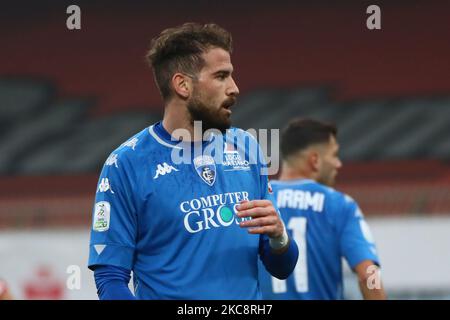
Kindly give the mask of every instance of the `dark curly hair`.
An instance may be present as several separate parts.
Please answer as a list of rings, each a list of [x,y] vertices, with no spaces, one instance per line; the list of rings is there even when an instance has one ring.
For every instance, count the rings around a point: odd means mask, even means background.
[[[221,48],[230,53],[232,52],[232,38],[230,33],[216,24],[210,24],[186,23],[180,26],[164,30],[158,37],[152,39],[150,49],[145,57],[153,70],[154,77],[157,85],[164,100],[170,99],[172,92],[171,83],[171,79],[174,74],[179,72],[195,78],[204,65],[204,61],[200,55],[209,49],[216,47]]]

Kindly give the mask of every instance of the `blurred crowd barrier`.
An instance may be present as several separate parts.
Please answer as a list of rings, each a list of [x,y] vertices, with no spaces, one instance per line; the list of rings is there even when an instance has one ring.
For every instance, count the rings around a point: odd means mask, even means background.
[[[17,299],[97,299],[96,291],[92,273],[87,267],[89,236],[88,228],[67,229],[3,230],[0,234],[0,257],[7,257],[0,262],[0,277],[8,281],[12,295]],[[450,242],[450,216],[436,216],[426,217],[369,218],[368,222],[376,241],[382,267],[382,278],[390,299],[450,299],[450,251],[446,248]],[[359,299],[360,297],[356,280],[346,266],[344,287],[347,299]]]
[[[450,215],[450,171],[447,165],[437,161],[402,161],[393,163],[374,162],[354,164],[345,164],[337,179],[338,183],[336,188],[348,194],[358,202],[364,214],[370,217],[387,216],[421,216]],[[0,181],[0,228],[33,228],[86,227],[90,224],[92,207],[97,186],[97,174],[87,175],[41,176],[3,177]]]
[[[450,185],[446,183],[427,183],[410,185],[402,183],[369,185],[352,183],[347,185],[343,183],[341,189],[357,200],[365,215],[370,216],[413,216],[450,215]],[[91,213],[95,192],[89,194],[69,195],[64,196],[56,195],[16,197],[5,198],[0,200],[0,228],[38,228],[73,227],[88,226],[91,220]]]

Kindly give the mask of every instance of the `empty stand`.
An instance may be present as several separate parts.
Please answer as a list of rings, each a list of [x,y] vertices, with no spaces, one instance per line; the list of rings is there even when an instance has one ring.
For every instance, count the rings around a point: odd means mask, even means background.
[[[380,99],[364,101],[334,102],[330,94],[331,87],[307,87],[294,89],[262,89],[241,96],[233,110],[233,124],[238,127],[260,129],[281,128],[294,117],[309,117],[334,122],[338,125],[341,148],[341,158],[345,161],[421,159],[435,158],[450,159],[450,97],[410,99]],[[45,82],[0,78],[1,118],[5,125],[0,133],[0,174],[47,174],[96,172],[109,153],[127,138],[160,119],[161,115],[153,111],[145,112],[134,110],[112,113],[94,117],[96,105],[95,100],[72,97],[56,99],[57,93],[54,85]]]
[[[0,152],[2,156],[0,159],[0,174],[15,173],[27,173],[18,168],[18,165],[24,158],[31,162],[35,160],[32,157],[33,153],[52,144],[62,138],[66,137],[72,133],[76,127],[77,123],[83,119],[86,115],[87,109],[90,105],[87,101],[81,100],[67,100],[51,104],[39,110],[41,111],[34,116],[19,119],[13,122],[14,126],[0,137]],[[58,158],[55,158],[49,165],[54,166]]]
[[[96,119],[90,119],[85,122],[72,127],[70,131],[65,135],[57,137],[50,143],[46,143],[28,153],[15,167],[17,171],[27,174],[52,174],[97,172],[110,153],[128,138],[158,120],[150,114],[140,113],[126,113],[124,114],[107,116]]]
[[[23,79],[11,78],[0,78],[0,133],[5,132],[5,129],[9,128],[11,124],[15,124],[24,119],[32,117],[42,109],[48,105],[53,97],[55,91],[52,85],[46,82]]]

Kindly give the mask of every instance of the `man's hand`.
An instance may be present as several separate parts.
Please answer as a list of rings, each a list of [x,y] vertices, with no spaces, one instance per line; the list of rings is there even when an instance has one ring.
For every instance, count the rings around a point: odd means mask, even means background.
[[[281,237],[285,231],[284,226],[275,208],[270,200],[253,200],[251,201],[242,201],[239,206],[237,206],[238,213],[237,214],[239,218],[251,217],[251,220],[244,221],[239,224],[241,228],[249,228],[248,232],[252,234],[267,234],[270,238],[275,239]]]

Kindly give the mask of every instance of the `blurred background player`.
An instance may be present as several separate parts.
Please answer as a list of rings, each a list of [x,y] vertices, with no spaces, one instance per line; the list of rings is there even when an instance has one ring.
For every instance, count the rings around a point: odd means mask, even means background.
[[[295,119],[283,130],[281,144],[282,170],[279,180],[271,182],[284,223],[299,247],[299,258],[293,274],[285,281],[270,277],[264,270],[260,270],[261,287],[264,299],[343,299],[342,256],[358,276],[360,289],[364,299],[384,299],[385,295],[379,275],[379,261],[374,242],[368,226],[358,205],[352,198],[329,187],[334,185],[338,171],[343,165],[338,155],[339,147],[336,137],[338,131],[334,125],[310,119]]]

